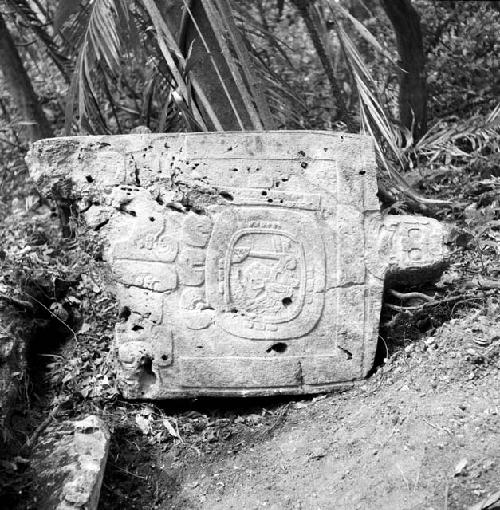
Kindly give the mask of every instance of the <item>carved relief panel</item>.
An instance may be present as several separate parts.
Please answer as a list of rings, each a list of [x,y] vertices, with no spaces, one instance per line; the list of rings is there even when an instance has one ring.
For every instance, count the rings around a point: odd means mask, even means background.
[[[74,139],[67,160],[90,226],[93,218],[99,218],[99,229],[108,241],[107,260],[111,266],[122,311],[116,327],[115,349],[119,384],[125,397],[154,399],[202,395],[253,395],[315,393],[351,383],[369,373],[374,359],[385,274],[442,264],[445,256],[442,229],[428,219],[393,217],[382,221],[376,196],[376,166],[372,143],[368,138],[319,132],[254,133],[159,135],[105,137],[102,151],[93,137]],[[87,179],[91,168],[99,168],[99,174]]]
[[[216,317],[216,324],[224,330],[238,337],[258,340],[267,339],[288,339],[300,337],[312,330],[322,314],[325,288],[325,256],[323,243],[312,212],[296,212],[292,209],[280,210],[262,207],[243,206],[221,215],[215,226],[208,250],[206,270],[207,280],[207,300],[222,312]]]

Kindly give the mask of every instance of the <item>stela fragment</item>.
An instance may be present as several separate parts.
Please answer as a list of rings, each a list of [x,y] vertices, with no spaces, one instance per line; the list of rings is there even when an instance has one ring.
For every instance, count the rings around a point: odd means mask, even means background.
[[[283,132],[159,134],[61,138],[35,142],[28,157],[31,172],[42,191],[79,204],[90,228],[97,228],[107,242],[106,258],[114,276],[117,297],[125,313],[116,325],[115,350],[119,385],[127,398],[154,399],[209,395],[235,396],[315,393],[335,389],[368,375],[374,360],[385,279],[409,284],[438,276],[447,262],[446,228],[434,219],[409,216],[381,216],[377,195],[375,155],[371,139],[363,136],[311,131]]]

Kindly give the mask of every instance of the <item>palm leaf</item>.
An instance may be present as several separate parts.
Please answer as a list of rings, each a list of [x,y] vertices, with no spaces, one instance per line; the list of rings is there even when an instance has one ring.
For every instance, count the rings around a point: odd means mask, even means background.
[[[56,9],[54,19],[54,28],[55,32],[60,32],[63,26],[69,19],[80,11],[82,6],[80,0],[60,0]]]
[[[80,128],[85,124],[89,132],[109,132],[101,103],[110,104],[118,125],[117,109],[110,91],[112,85],[119,82],[124,44],[136,23],[131,18],[131,12],[140,24],[145,15],[150,26],[144,31],[143,39],[148,40],[154,51],[148,58],[158,61],[162,76],[158,90],[168,91],[159,116],[165,125],[171,109],[183,118],[187,129],[207,130],[208,121],[218,130],[222,130],[222,125],[211,103],[208,91],[204,90],[201,82],[190,71],[190,56],[183,53],[174,35],[175,31],[162,16],[155,0],[138,0],[129,4],[124,0],[63,0],[59,3],[56,21],[59,37],[69,42],[69,50],[76,54],[74,75],[68,94],[66,122],[66,132],[70,131],[75,111],[78,115]],[[244,115],[251,120],[251,129],[271,128],[273,124],[272,116],[255,71],[253,57],[249,56],[247,46],[236,25],[228,0],[200,0],[224,57],[224,64],[230,72],[228,78],[218,67],[189,8],[189,4],[183,0],[185,11],[195,27],[217,74],[219,82],[239,122],[240,130],[245,128],[240,116]],[[234,86],[229,92],[228,79],[235,85],[239,103],[235,105]],[[130,45],[136,49],[139,45],[137,36],[135,42]],[[169,113],[163,111],[168,104]]]
[[[372,46],[375,50],[383,55],[393,64],[397,66],[396,58],[385,48],[380,44],[372,33],[356,18],[350,14],[348,10],[344,8],[341,4],[332,0],[323,0],[330,8],[333,14],[338,13],[349,21],[360,36]]]
[[[248,90],[249,94],[257,109],[258,115],[255,122],[260,128],[271,129],[275,126],[259,80],[257,80],[254,67],[246,46],[244,39],[236,25],[232,10],[228,0],[204,0],[209,2],[213,1],[218,7],[221,17],[225,22],[227,32],[232,42],[237,58],[237,64],[241,67]]]
[[[164,59],[177,87],[177,91],[185,104],[189,106],[193,117],[202,130],[207,130],[206,124],[200,111],[192,99],[190,88],[183,75],[184,71],[187,67],[187,61],[177,43],[173,34],[166,23],[153,0],[142,0],[146,10],[152,22],[156,32],[156,38],[160,49]],[[211,106],[204,92],[199,85],[196,80],[192,80],[193,86],[203,107],[205,108],[210,118],[218,130],[222,130],[221,124]]]
[[[219,83],[237,120],[240,129],[244,130],[245,126],[241,115],[248,116],[254,129],[272,128],[273,122],[269,109],[258,83],[255,78],[255,73],[243,39],[235,23],[231,8],[227,0],[200,0],[202,4],[213,33],[222,54],[224,63],[229,71],[230,77],[226,76],[213,56],[203,33],[187,2],[183,0],[184,6],[213,67]],[[230,90],[229,85],[229,80],[233,81],[241,102],[238,106],[235,104],[234,89]]]
[[[409,183],[393,164],[392,159],[397,160],[399,168],[406,168],[409,162],[407,155],[401,148],[401,140],[393,124],[389,119],[381,102],[376,95],[376,85],[367,66],[351,39],[345,31],[341,23],[337,22],[336,29],[343,51],[355,81],[360,100],[360,108],[363,127],[371,136],[374,141],[378,157],[397,191],[422,210],[425,211],[429,205],[447,205],[448,201],[437,200],[424,197],[414,191]]]
[[[222,76],[222,72],[212,54],[202,31],[187,2],[183,0],[185,8],[194,26],[211,62],[221,86],[224,92],[234,114],[241,129],[244,130],[244,125],[239,112],[230,93],[226,83],[226,79]],[[224,40],[221,48],[227,63],[237,86],[242,90],[242,80],[233,61],[231,60],[229,50]],[[212,10],[213,6],[210,4],[206,4],[205,8],[207,15],[213,26],[217,23],[217,15],[214,21],[214,14]],[[213,29],[217,37],[221,38],[219,27]],[[220,125],[218,118],[216,122]]]
[[[244,40],[237,27],[228,0],[200,0],[224,61],[219,64],[214,57],[201,27],[192,12],[189,1],[181,0],[187,17],[191,22],[213,68],[219,84],[223,91],[240,128],[245,129],[243,117],[250,119],[252,129],[270,129],[273,125],[273,119],[263,93],[255,76],[255,71]],[[208,119],[217,131],[222,129],[222,125],[209,99],[209,92],[204,90],[201,82],[189,70],[189,60],[182,52],[174,36],[174,30],[162,16],[153,0],[141,0],[154,26],[160,50],[175,83],[175,90],[184,102],[178,105],[184,116],[190,111],[191,116],[202,129],[206,129]],[[203,114],[207,114],[207,119],[203,119]],[[191,92],[191,87],[194,92],[194,98]],[[228,69],[230,75],[225,75]]]
[[[276,61],[280,62],[279,67],[284,67],[294,73],[298,73],[287,53],[293,50],[273,32],[271,27],[265,18],[266,13],[264,10],[260,11],[260,22],[256,15],[253,3],[240,0],[233,3],[235,18],[243,43],[247,50],[256,77],[260,84],[260,94],[268,106],[275,124],[281,127],[291,126],[296,127],[302,127],[303,114],[307,107],[305,103],[292,88],[289,82],[282,78],[282,73],[276,66]]]
[[[69,135],[73,123],[75,111],[78,117],[78,126],[91,133],[109,133],[109,128],[103,113],[103,104],[108,104],[116,118],[118,128],[120,124],[117,114],[117,106],[110,88],[117,80],[121,72],[122,56],[125,44],[134,36],[134,28],[129,17],[128,4],[123,0],[88,0],[81,2],[71,0],[59,4],[61,11],[56,14],[59,33],[63,40],[68,41],[68,50],[77,53],[73,75],[66,102],[66,114],[65,131]]]
[[[445,163],[452,159],[466,161],[473,159],[484,153],[500,152],[500,103],[487,115],[476,115],[464,121],[453,119],[443,120],[434,125],[419,141],[414,148],[415,156],[426,158],[429,163],[441,162]],[[464,145],[468,145],[467,150],[464,150]]]
[[[39,39],[43,44],[48,54],[56,66],[59,70],[65,81],[69,82],[70,78],[70,63],[68,59],[63,53],[58,45],[46,30],[45,25],[40,19],[38,15],[27,0],[6,0],[6,4],[22,18],[26,24]]]
[[[350,131],[355,131],[355,127],[349,114],[342,90],[336,75],[334,61],[334,56],[331,46],[328,42],[330,35],[327,29],[323,13],[317,11],[322,7],[306,0],[291,0],[291,1],[301,16],[304,22],[316,52],[322,65],[330,86],[331,97],[335,104],[337,110],[332,120],[333,123],[340,121],[344,123]]]

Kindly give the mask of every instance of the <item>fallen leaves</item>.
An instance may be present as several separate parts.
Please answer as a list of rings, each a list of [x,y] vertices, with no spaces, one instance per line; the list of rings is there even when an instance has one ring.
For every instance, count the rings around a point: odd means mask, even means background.
[[[176,428],[173,427],[171,423],[167,418],[163,418],[162,422],[164,427],[166,428],[170,435],[182,441],[181,436],[180,438],[179,430],[177,422],[175,422]]]
[[[145,416],[141,414],[137,414],[135,417],[135,421],[137,425],[143,434],[146,435],[150,434],[150,433],[152,429],[151,424],[151,420],[150,416]]]

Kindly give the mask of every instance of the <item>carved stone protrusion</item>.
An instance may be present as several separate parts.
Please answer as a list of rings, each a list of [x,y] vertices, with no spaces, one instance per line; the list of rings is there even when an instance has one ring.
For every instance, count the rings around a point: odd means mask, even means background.
[[[404,216],[385,216],[383,224],[380,242],[382,246],[387,246],[386,251],[388,259],[388,265],[386,275],[386,281],[401,286],[420,284],[438,279],[447,264],[449,230],[445,225],[434,219],[430,218],[402,215]]]
[[[206,395],[257,395],[314,393],[333,389],[365,376],[373,366],[384,283],[403,285],[436,278],[447,262],[446,228],[435,220],[410,216],[382,216],[376,194],[376,163],[372,141],[367,137],[334,133],[298,131],[290,132],[132,135],[105,137],[78,137],[40,141],[34,145],[28,158],[32,176],[47,195],[70,178],[71,199],[79,200],[90,228],[97,228],[107,242],[106,258],[114,274],[118,300],[125,311],[116,329],[117,378],[125,397],[154,399]]]

